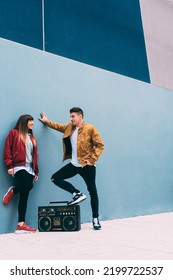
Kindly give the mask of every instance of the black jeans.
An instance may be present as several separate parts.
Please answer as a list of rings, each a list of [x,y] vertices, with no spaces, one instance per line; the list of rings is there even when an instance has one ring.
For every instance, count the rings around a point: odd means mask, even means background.
[[[87,189],[90,195],[91,201],[92,216],[95,218],[99,216],[98,210],[99,204],[98,197],[95,180],[96,176],[96,167],[94,166],[90,166],[88,165],[84,167],[76,167],[70,163],[63,167],[58,171],[52,175],[51,179],[54,184],[67,191],[71,193],[71,194],[80,192],[79,190],[75,188],[72,184],[64,180],[73,177],[78,174],[83,178],[87,186]]]
[[[25,218],[27,207],[28,198],[30,190],[33,188],[33,175],[29,174],[26,170],[21,170],[17,172],[16,172],[14,176],[15,178],[15,186],[13,190],[15,194],[19,193],[20,195],[18,206],[18,213],[19,215],[18,222],[25,222]]]

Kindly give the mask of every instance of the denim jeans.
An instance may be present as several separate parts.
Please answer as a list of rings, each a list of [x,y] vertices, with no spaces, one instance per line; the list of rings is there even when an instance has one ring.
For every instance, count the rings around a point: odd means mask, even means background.
[[[78,174],[82,177],[85,182],[86,183],[88,192],[89,192],[92,212],[92,217],[96,219],[99,215],[98,210],[99,204],[98,197],[95,180],[96,178],[96,167],[87,165],[84,167],[76,167],[70,163],[69,163],[52,175],[51,179],[54,184],[66,191],[70,192],[71,194],[80,192],[79,190],[75,188],[72,184],[66,181],[65,180],[73,177]]]

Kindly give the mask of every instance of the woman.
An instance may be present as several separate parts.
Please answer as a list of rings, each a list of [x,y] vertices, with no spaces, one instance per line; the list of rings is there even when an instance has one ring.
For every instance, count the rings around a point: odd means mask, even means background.
[[[26,212],[27,208],[27,203],[30,190],[33,188],[33,180],[38,180],[38,153],[36,140],[33,134],[32,128],[34,124],[33,116],[27,115],[23,115],[19,117],[19,118],[13,130],[10,131],[7,137],[5,142],[4,155],[4,162],[7,168],[9,174],[15,177],[16,181],[15,187],[10,187],[6,194],[4,196],[3,201],[4,205],[9,204],[13,197],[18,193],[20,194],[18,206],[18,213],[19,215],[18,220],[18,224],[15,233],[36,232],[36,229],[31,227],[26,224],[25,219]]]

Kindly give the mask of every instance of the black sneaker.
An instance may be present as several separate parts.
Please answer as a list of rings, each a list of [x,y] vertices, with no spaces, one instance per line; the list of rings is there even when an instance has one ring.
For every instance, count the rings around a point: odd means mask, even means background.
[[[72,200],[68,202],[68,205],[78,204],[79,203],[86,199],[86,195],[85,195],[82,193],[77,193],[72,199]]]
[[[98,230],[101,229],[101,224],[100,226],[99,218],[93,218],[93,228],[94,230]]]

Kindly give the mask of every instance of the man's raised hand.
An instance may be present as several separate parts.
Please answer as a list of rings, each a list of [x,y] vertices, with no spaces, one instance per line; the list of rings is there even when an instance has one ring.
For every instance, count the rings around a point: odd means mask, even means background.
[[[43,122],[47,120],[48,120],[47,115],[43,112],[40,113],[40,118],[37,118],[42,122]]]

